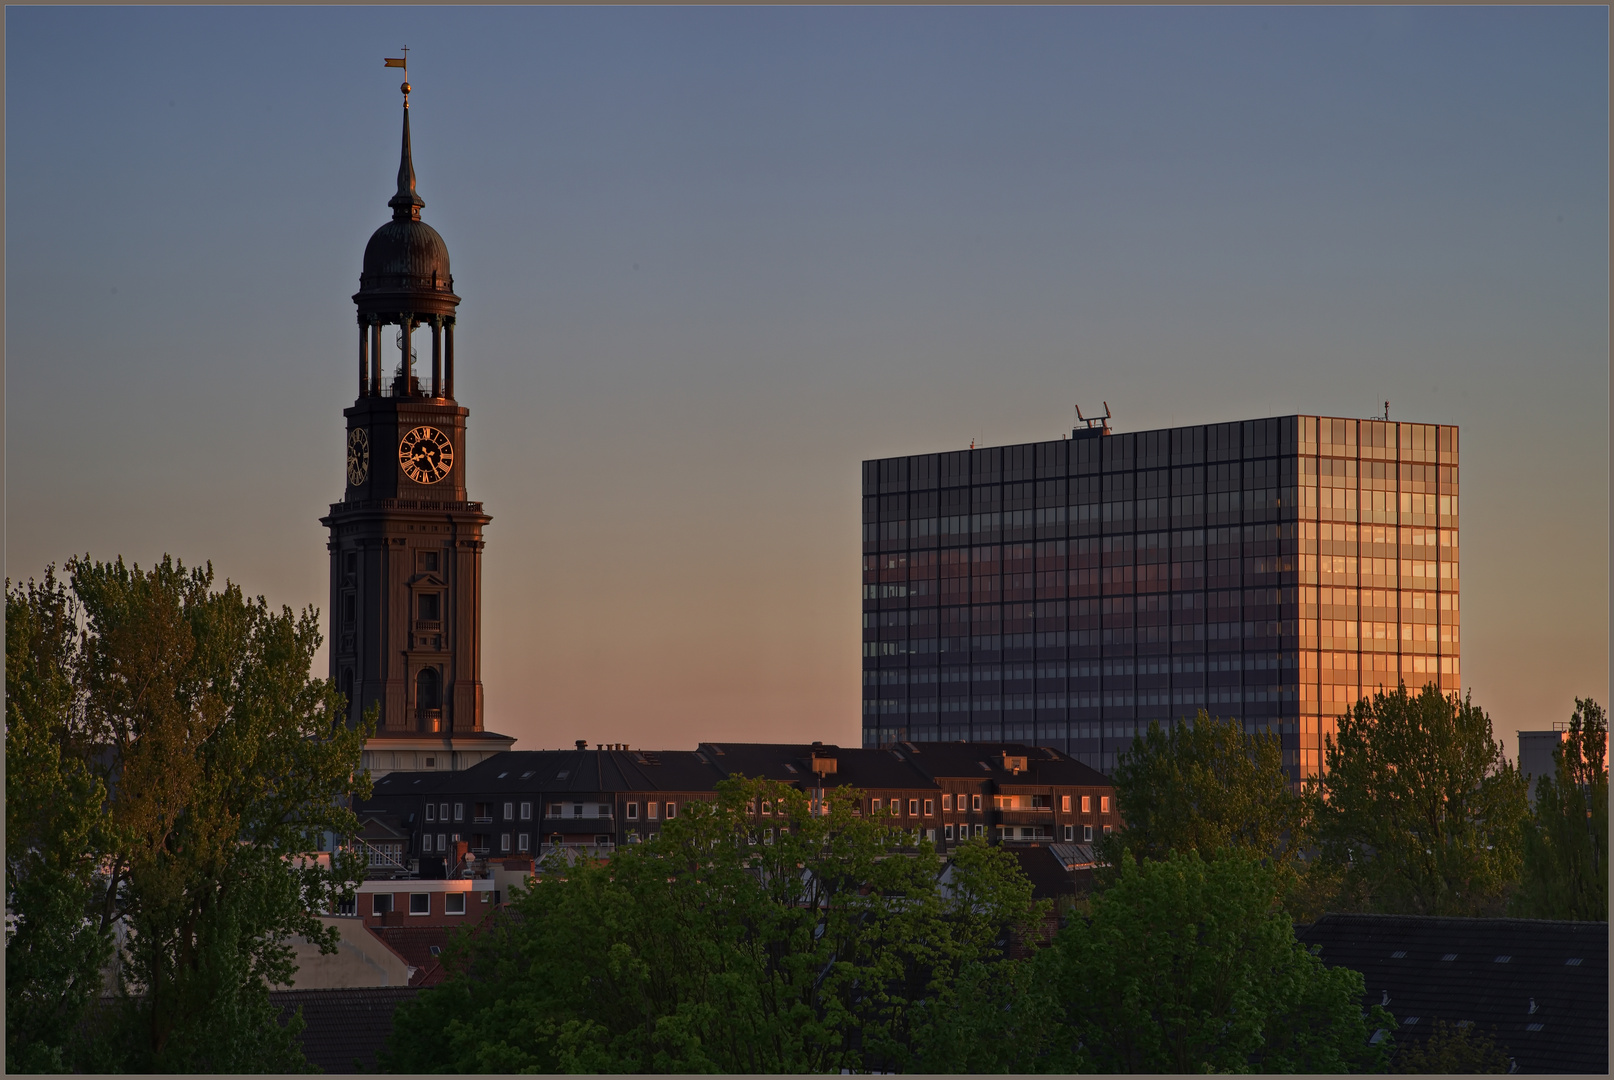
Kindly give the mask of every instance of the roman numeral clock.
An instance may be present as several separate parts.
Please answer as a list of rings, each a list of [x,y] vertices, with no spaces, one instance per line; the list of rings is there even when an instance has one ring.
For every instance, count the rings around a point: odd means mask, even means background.
[[[364,763],[375,776],[396,769],[454,769],[466,767],[512,745],[514,739],[483,730],[483,688],[480,676],[480,612],[483,529],[491,519],[466,491],[467,410],[455,400],[454,332],[457,304],[446,243],[421,217],[410,143],[409,91],[405,82],[401,157],[391,219],[373,233],[365,250],[356,302],[359,333],[357,398],[344,412],[347,422],[345,492],[320,522],[329,529],[330,577],[329,674],[347,697],[351,723],[373,704],[381,706],[377,735],[365,746]],[[430,335],[430,371],[417,370],[416,337]]]

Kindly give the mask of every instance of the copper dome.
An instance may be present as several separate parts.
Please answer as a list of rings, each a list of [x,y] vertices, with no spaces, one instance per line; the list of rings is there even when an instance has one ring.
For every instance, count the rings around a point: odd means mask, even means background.
[[[364,252],[359,292],[353,296],[361,315],[452,315],[461,298],[453,293],[448,250],[440,234],[419,218],[424,202],[415,191],[416,183],[412,160],[406,83],[402,143],[397,192],[388,203],[394,210],[394,218],[373,232]]]

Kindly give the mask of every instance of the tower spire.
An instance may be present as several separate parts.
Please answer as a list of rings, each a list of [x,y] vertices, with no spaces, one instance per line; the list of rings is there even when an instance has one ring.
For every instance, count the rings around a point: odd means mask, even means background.
[[[416,192],[416,179],[412,162],[408,96],[411,90],[410,84],[405,80],[400,88],[404,96],[401,156],[398,177],[397,191],[388,204],[394,211],[394,220],[419,220],[424,201]]]

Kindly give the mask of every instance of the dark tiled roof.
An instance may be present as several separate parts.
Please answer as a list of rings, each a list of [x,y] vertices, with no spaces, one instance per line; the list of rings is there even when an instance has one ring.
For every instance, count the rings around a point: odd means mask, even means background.
[[[1076,882],[1071,872],[1067,871],[1064,865],[1047,847],[1011,848],[1021,868],[1033,885],[1033,898],[1038,899],[1051,899],[1061,896],[1071,896],[1077,892]]]
[[[1505,1047],[1523,1073],[1608,1073],[1608,923],[1334,914],[1296,931],[1303,944],[1320,946],[1323,962],[1362,971],[1366,981],[1366,1002],[1385,1004],[1402,1026],[1394,1037],[1405,1044],[1425,1037],[1432,1020],[1473,1021]]]
[[[899,744],[899,750],[907,750],[915,766],[937,779],[989,779],[999,785],[1053,785],[1109,787],[1113,784],[1108,777],[1052,748],[1013,743],[910,742]],[[1027,770],[1017,775],[1003,768],[1005,754],[1027,758]]]
[[[434,926],[376,927],[367,928],[373,934],[404,959],[414,970],[410,978],[410,987],[422,987],[434,985],[447,975],[441,967],[441,956],[457,928]]]
[[[300,1038],[306,1058],[327,1073],[351,1073],[376,1070],[376,1053],[392,1031],[394,1013],[399,1004],[412,999],[418,991],[413,987],[370,987],[271,991],[270,999],[280,1010],[281,1023],[285,1023],[300,1004],[305,1025]]]
[[[815,786],[816,778],[810,767],[814,753],[836,760],[836,771],[824,778],[824,787],[852,786],[868,792],[890,789],[921,790],[935,789],[934,781],[907,762],[907,755],[886,750],[803,744],[705,743],[701,748],[727,775],[760,776],[805,787]]]

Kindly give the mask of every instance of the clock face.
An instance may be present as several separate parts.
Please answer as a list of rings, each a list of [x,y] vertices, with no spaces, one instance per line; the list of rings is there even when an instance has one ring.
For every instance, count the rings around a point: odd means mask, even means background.
[[[433,484],[447,477],[453,466],[453,447],[448,435],[433,427],[424,425],[410,430],[400,441],[399,458],[402,469],[411,480],[423,484]]]
[[[347,471],[348,481],[351,486],[360,486],[365,483],[368,475],[370,452],[368,430],[363,428],[357,428],[350,431],[347,454]]]

